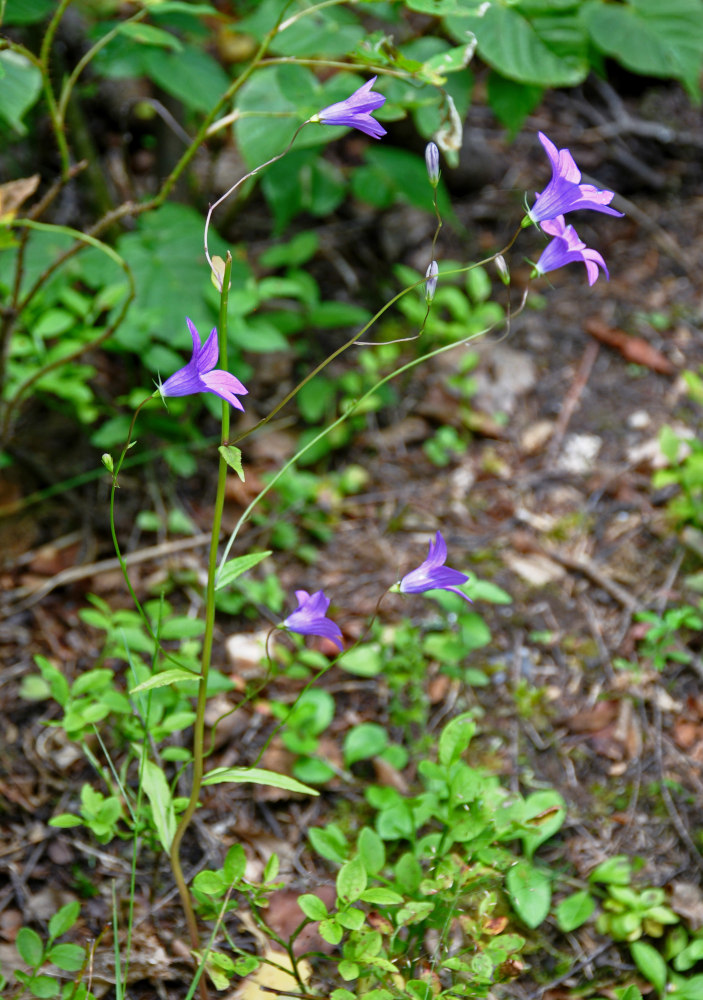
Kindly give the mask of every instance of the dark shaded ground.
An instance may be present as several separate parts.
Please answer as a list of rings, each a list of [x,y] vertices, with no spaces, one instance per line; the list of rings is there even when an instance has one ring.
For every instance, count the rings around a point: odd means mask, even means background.
[[[634,611],[699,600],[684,584],[685,574],[700,567],[699,557],[682,548],[651,485],[658,430],[680,413],[700,434],[700,413],[686,403],[679,372],[702,365],[700,264],[703,260],[703,170],[700,163],[700,116],[677,90],[658,88],[620,103],[610,94],[555,95],[509,150],[486,114],[473,112],[465,167],[453,180],[456,212],[469,234],[468,243],[444,227],[439,256],[467,259],[505,240],[519,215],[521,194],[547,172],[534,133],[542,127],[559,146],[570,146],[583,170],[624,195],[627,219],[586,219],[578,226],[581,237],[604,252],[612,277],[589,290],[581,267],[569,267],[541,285],[546,307],[519,315],[507,336],[483,341],[474,404],[479,428],[467,452],[440,470],[427,460],[419,443],[438,426],[458,419],[458,405],[446,383],[458,360],[453,352],[419,370],[390,428],[372,421],[348,456],[371,475],[363,493],[343,501],[332,540],[315,567],[302,569],[291,554],[276,557],[285,591],[301,586],[334,592],[338,619],[350,639],[375,607],[380,589],[425,557],[427,538],[441,527],[456,566],[495,580],[514,597],[512,607],[480,607],[493,630],[493,642],[469,661],[492,676],[488,688],[467,688],[431,672],[427,692],[435,726],[447,714],[478,703],[484,711],[478,748],[486,761],[517,788],[557,787],[569,804],[568,820],[550,860],[566,859],[580,877],[614,853],[640,854],[647,862],[642,878],[650,885],[689,886],[700,906],[703,732],[700,637],[689,637],[695,663],[656,674],[645,661],[638,675],[614,668],[615,658],[636,659],[643,627],[632,624]],[[58,832],[45,825],[51,814],[75,806],[76,791],[90,775],[77,751],[40,722],[51,710],[22,701],[18,688],[36,653],[53,658],[71,676],[90,665],[100,642],[76,617],[89,591],[127,605],[117,572],[100,573],[35,600],[30,592],[64,568],[110,555],[94,486],[75,497],[0,523],[6,615],[0,626],[1,685],[0,704],[0,960],[8,967],[17,927],[30,920],[40,925],[74,894],[76,868],[85,869],[99,892],[83,906],[83,934],[97,936],[109,922],[111,881],[126,893],[129,850],[118,841],[101,849],[83,830]],[[302,889],[330,877],[315,866],[302,841],[306,826],[324,824],[337,804],[360,793],[339,783],[313,804],[228,788],[208,791],[185,857],[196,867],[220,862],[221,845],[240,840],[257,864],[278,850],[284,877]],[[134,996],[178,996],[186,953],[167,867],[144,853],[137,914],[139,949],[133,964]],[[400,206],[381,217],[371,254],[380,270],[402,259],[424,270],[432,232],[429,218]],[[572,936],[574,970],[550,995],[597,978],[616,985],[632,979],[623,953],[584,929]],[[387,692],[383,686],[332,671],[325,679],[345,707],[334,735],[341,740],[347,722],[385,720]],[[265,720],[255,710],[238,717],[216,763],[248,763]],[[247,457],[255,478],[289,442],[281,428],[252,444]],[[555,967],[546,955],[533,958],[535,973],[513,987],[524,997],[541,995]],[[429,622],[436,613],[430,601],[387,598],[383,613],[390,621],[405,612]],[[638,337],[638,365],[592,335],[605,329]],[[209,484],[181,497],[204,531],[208,520]],[[128,495],[139,483],[127,477],[121,527],[127,539],[133,514],[151,501]],[[203,568],[202,546],[169,558],[170,572]],[[528,272],[518,261],[535,246],[522,236],[512,263],[517,288]],[[149,562],[133,572],[140,592],[157,577],[159,563]],[[606,144],[597,129],[618,111],[623,112]],[[96,961],[96,984],[110,981],[109,959]],[[663,121],[676,132],[657,142],[649,133]],[[651,790],[667,780],[677,789],[663,800]],[[236,518],[241,494],[233,487],[228,519]],[[244,532],[241,547],[260,546],[260,534]],[[75,501],[84,505],[83,528],[75,518]],[[328,230],[346,253],[341,228]],[[220,632],[217,666],[227,663]],[[132,549],[152,543],[133,533]],[[478,174],[490,184],[472,193]],[[642,353],[643,341],[665,360]],[[499,410],[509,417],[503,426],[492,418]],[[168,504],[171,485],[156,492]],[[268,765],[285,770],[282,754]],[[291,374],[282,360],[281,381]]]

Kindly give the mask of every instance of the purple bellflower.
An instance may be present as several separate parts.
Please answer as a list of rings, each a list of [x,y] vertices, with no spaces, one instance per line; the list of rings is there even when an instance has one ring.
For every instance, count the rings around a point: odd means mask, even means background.
[[[244,395],[249,392],[235,376],[223,370],[215,369],[219,355],[219,350],[217,329],[214,327],[203,346],[199,334],[191,319],[185,318],[192,337],[193,349],[191,361],[172,375],[158,388],[162,396],[180,396],[208,392],[218,396],[240,410],[245,410],[236,395]]]
[[[534,268],[534,275],[539,276],[573,262],[583,262],[586,267],[589,285],[593,285],[599,276],[599,266],[609,281],[609,273],[602,255],[594,249],[590,249],[578,236],[573,226],[565,224],[564,216],[561,215],[552,220],[546,220],[541,223],[541,228],[553,238],[546,246]]]
[[[278,626],[303,635],[314,635],[329,639],[338,646],[341,652],[343,648],[341,629],[331,620],[325,616],[331,600],[327,599],[322,590],[318,591],[311,595],[306,590],[296,590],[295,595],[299,606]]]
[[[435,589],[453,591],[470,603],[473,603],[469,597],[457,588],[469,579],[466,574],[446,566],[447,550],[442,534],[438,531],[435,540],[430,542],[428,556],[421,565],[407,574],[391,589],[403,593],[422,593]]]
[[[552,219],[571,211],[581,209],[588,209],[616,216],[622,216],[622,213],[609,206],[614,196],[614,191],[601,190],[592,185],[580,183],[581,173],[568,149],[558,150],[543,132],[539,132],[538,136],[550,161],[552,169],[552,178],[542,192],[537,193],[534,205],[528,212],[528,219],[534,223]]]
[[[385,96],[371,89],[378,77],[374,76],[343,101],[331,105],[323,109],[311,118],[310,122],[319,122],[323,124],[346,126],[355,128],[374,138],[379,138],[386,134],[386,130],[372,117],[371,112],[382,106],[385,102]]]

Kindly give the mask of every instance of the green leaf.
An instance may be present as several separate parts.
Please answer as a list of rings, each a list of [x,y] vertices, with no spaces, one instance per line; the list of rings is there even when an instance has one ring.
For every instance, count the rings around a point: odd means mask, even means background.
[[[361,858],[357,856],[344,864],[337,875],[336,888],[338,897],[348,903],[354,902],[358,900],[366,887],[367,881],[367,873]]]
[[[383,887],[373,887],[364,891],[360,897],[361,901],[381,906],[390,905],[401,905],[404,901],[404,897],[393,890]]]
[[[36,101],[40,93],[42,83],[40,71],[25,57],[13,51],[5,50],[0,52],[0,117],[7,121],[14,130],[21,135],[26,134],[26,128],[22,122],[23,116]]]
[[[589,882],[595,882],[613,885],[624,886],[628,885],[632,878],[632,864],[630,858],[625,855],[616,855],[597,866],[589,875]]]
[[[643,941],[637,941],[630,944],[631,955],[638,969],[648,982],[652,984],[661,996],[664,994],[668,976],[667,966],[662,956],[654,947]]]
[[[591,916],[595,908],[595,901],[588,891],[581,890],[562,900],[557,908],[556,915],[558,924],[561,931],[567,934],[583,925]]]
[[[47,954],[46,959],[64,971],[71,972],[75,972],[81,969],[86,962],[86,949],[76,944],[68,943],[60,943],[52,947]]]
[[[342,830],[335,823],[330,823],[324,828],[312,827],[308,832],[309,839],[314,850],[323,858],[338,863],[343,863],[349,855],[349,846]]]
[[[439,740],[438,759],[440,764],[447,767],[459,760],[471,741],[476,729],[473,713],[466,712],[456,717],[443,730]]]
[[[267,551],[250,553],[230,560],[222,566],[220,568],[217,575],[215,589],[220,590],[229,585],[241,575],[255,566],[272,553],[272,549]]]
[[[142,787],[150,802],[153,819],[157,834],[165,851],[169,852],[176,828],[175,812],[170,789],[164,773],[156,763],[146,759],[143,763],[142,780]]]
[[[57,828],[72,828],[82,825],[82,819],[74,814],[64,813],[52,818],[48,821],[48,825]]]
[[[358,761],[376,757],[386,748],[388,741],[387,733],[383,727],[374,723],[362,723],[349,730],[344,741],[344,756],[345,764],[349,766]]]
[[[54,0],[7,0],[2,22],[4,26],[30,24],[41,21],[51,13],[55,7]]]
[[[698,0],[670,0],[664,5],[658,0],[637,0],[624,4],[608,4],[594,0],[583,5],[582,18],[594,43],[603,52],[616,58],[621,64],[639,74],[679,79],[695,101],[701,101],[700,75],[703,64],[703,8]]]
[[[244,874],[246,867],[246,856],[243,848],[240,844],[235,844],[228,850],[223,867],[225,877],[230,885],[236,883]]]
[[[311,920],[316,921],[327,919],[328,913],[325,903],[317,896],[313,894],[304,894],[299,896],[297,901],[300,908],[306,917]]]
[[[203,785],[209,785],[227,782],[240,783],[250,783],[283,789],[295,793],[306,794],[315,796],[320,795],[318,791],[288,776],[264,769],[251,767],[223,767],[214,769],[203,777]]]
[[[703,939],[698,938],[693,940],[677,954],[673,961],[673,966],[676,971],[682,972],[687,971],[703,958]]]
[[[498,119],[508,130],[511,137],[515,136],[520,129],[525,119],[539,104],[542,98],[544,91],[542,87],[535,85],[531,85],[510,80],[498,73],[492,71],[488,79],[487,92],[489,105]]]
[[[206,895],[211,896],[216,898],[223,895],[229,887],[226,880],[224,880],[219,872],[208,870],[198,872],[193,881],[193,888]]]
[[[43,975],[33,976],[27,981],[27,985],[32,995],[40,1000],[45,1000],[57,996],[59,992],[59,982],[52,976],[41,974]]]
[[[80,913],[80,903],[76,900],[65,905],[58,910],[50,919],[48,928],[49,932],[49,936],[52,941],[66,933],[75,923]]]
[[[371,677],[379,675],[383,669],[383,664],[380,645],[376,643],[365,643],[345,653],[338,664],[344,671],[362,677]]]
[[[242,465],[242,453],[240,449],[234,446],[225,444],[218,446],[218,451],[224,461],[237,475],[242,482],[246,481]]]
[[[155,46],[178,52],[183,51],[183,45],[173,34],[148,24],[131,22],[123,22],[118,27],[118,33],[126,36],[138,43]]]
[[[200,674],[181,668],[170,668],[154,675],[130,690],[130,695],[145,691],[163,687],[175,683],[188,681],[193,682],[199,681]]]
[[[539,87],[573,86],[582,82],[588,74],[589,66],[580,38],[569,54],[559,55],[544,40],[530,21],[514,6],[492,3],[482,13],[448,17],[445,23],[453,37],[460,41],[465,39],[467,30],[473,32],[477,39],[479,53],[486,63],[506,78]]]
[[[344,931],[342,927],[333,919],[328,919],[320,922],[318,930],[321,937],[327,942],[333,945],[339,944],[342,939]]]
[[[533,929],[539,926],[548,915],[551,899],[551,886],[548,877],[542,872],[527,861],[519,861],[508,870],[506,877],[506,885],[512,906],[517,914],[527,926]]]
[[[369,827],[365,827],[360,831],[357,843],[359,854],[366,870],[369,875],[375,875],[379,873],[385,864],[386,855],[384,843],[377,833]]]
[[[551,789],[547,789],[530,795],[525,802],[525,806],[521,821],[528,829],[521,831],[518,835],[522,839],[527,857],[531,860],[537,848],[561,828],[566,817],[566,806],[563,799],[559,793]]]
[[[30,928],[26,927],[22,927],[17,934],[16,943],[17,951],[24,962],[33,969],[37,968],[42,962],[44,954],[44,949],[42,941],[37,932]]]

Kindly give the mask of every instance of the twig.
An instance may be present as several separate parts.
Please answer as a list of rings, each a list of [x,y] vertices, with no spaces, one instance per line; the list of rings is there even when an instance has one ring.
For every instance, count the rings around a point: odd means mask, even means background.
[[[13,614],[31,607],[58,587],[68,585],[91,577],[95,575],[121,569],[119,559],[114,557],[83,566],[73,567],[61,571],[37,587],[28,586],[17,588],[8,595],[19,602],[9,607],[9,613]],[[125,556],[124,561],[129,567],[206,545],[210,540],[210,533],[202,533],[191,538],[177,539],[143,549]]]
[[[555,430],[547,450],[547,464],[551,465],[555,462],[561,447],[567,428],[576,409],[588,380],[599,351],[599,344],[594,341],[588,341],[576,374],[563,402]]]
[[[656,697],[652,699],[653,711],[655,754],[661,796],[670,819],[680,839],[687,849],[689,855],[699,870],[703,873],[703,859],[685,823],[675,805],[664,778],[662,745],[662,728],[661,709]]]

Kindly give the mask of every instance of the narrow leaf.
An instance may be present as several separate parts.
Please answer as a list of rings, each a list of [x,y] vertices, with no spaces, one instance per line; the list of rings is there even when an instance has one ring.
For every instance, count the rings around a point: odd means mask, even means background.
[[[291,792],[319,796],[318,791],[288,776],[264,769],[259,768],[231,767],[214,768],[203,779],[202,785],[208,785],[227,782],[242,783],[248,782],[261,785],[283,789]]]

